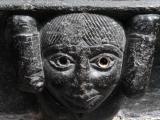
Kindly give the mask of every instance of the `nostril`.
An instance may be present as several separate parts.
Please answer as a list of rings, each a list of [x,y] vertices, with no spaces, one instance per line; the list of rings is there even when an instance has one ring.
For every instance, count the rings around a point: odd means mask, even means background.
[[[89,99],[87,98],[89,97],[85,94],[86,95],[82,95],[79,97],[83,100]]]
[[[89,83],[87,83],[85,84],[84,85],[87,90],[89,90],[93,89],[93,84]]]

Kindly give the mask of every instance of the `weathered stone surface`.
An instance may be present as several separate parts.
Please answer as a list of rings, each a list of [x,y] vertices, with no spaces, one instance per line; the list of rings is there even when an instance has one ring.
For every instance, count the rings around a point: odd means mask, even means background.
[[[116,14],[123,12],[129,11],[137,13],[151,12],[155,12],[155,11],[159,12],[160,1],[158,0],[82,0],[75,0],[77,1],[69,0],[13,0],[15,1],[7,0],[1,0],[0,3],[0,10],[2,11],[7,10],[11,11],[22,10],[31,10],[35,11],[42,10],[57,10],[59,11],[66,10],[74,12],[75,11],[91,11],[100,10],[104,11],[104,9],[107,13],[113,10],[114,11],[119,12]]]
[[[125,29],[129,26],[126,23],[129,19],[135,15],[145,13],[160,14],[160,1],[158,0],[112,0],[85,0],[81,1],[79,0],[75,1],[69,0],[16,0],[13,1],[9,0],[1,0],[0,3],[1,20],[0,29],[0,90],[0,120],[39,120],[42,118],[39,112],[40,108],[37,98],[35,94],[27,93],[23,92],[18,89],[18,80],[16,59],[15,55],[10,46],[8,46],[8,42],[5,38],[3,34],[8,35],[4,33],[8,18],[14,15],[20,14],[21,15],[27,15],[31,16],[35,18],[38,24],[38,30],[44,26],[45,24],[56,16],[67,13],[84,12],[88,12],[92,13],[101,14],[111,17],[116,20],[121,22]],[[122,106],[120,111],[114,119],[117,120],[160,120],[160,105],[159,101],[160,97],[160,81],[159,83],[160,75],[159,77],[160,69],[159,65],[160,57],[160,51],[159,47],[160,45],[157,41],[157,47],[156,51],[155,56],[154,66],[152,71],[151,84],[149,89],[145,96],[139,99],[131,100],[126,98]],[[148,52],[152,52],[153,49]]]

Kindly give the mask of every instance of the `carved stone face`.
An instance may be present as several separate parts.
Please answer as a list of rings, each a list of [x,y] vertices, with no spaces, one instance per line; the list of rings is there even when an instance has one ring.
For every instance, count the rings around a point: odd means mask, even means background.
[[[119,24],[109,17],[92,14],[81,13],[79,14],[73,14],[57,17],[45,25],[41,31],[42,49],[46,82],[46,88],[49,92],[51,96],[64,106],[73,112],[80,113],[93,111],[112,94],[112,92],[117,86],[120,80],[120,76],[122,67],[123,57],[123,53],[126,41],[125,36],[123,29]]]

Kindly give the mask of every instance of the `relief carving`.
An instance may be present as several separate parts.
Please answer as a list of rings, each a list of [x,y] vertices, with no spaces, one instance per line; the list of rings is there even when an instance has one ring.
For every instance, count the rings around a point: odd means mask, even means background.
[[[40,50],[41,52],[40,43],[40,37],[39,33],[37,29],[37,24],[34,18],[33,18],[29,16],[24,16],[16,15],[14,16],[7,21],[9,21],[7,27],[7,32],[6,36],[7,40],[8,40],[15,50],[16,54],[19,57],[17,58],[18,72],[20,88],[25,91],[35,92],[37,91],[41,91],[43,87],[44,81],[44,75],[41,56]]]
[[[45,120],[53,119],[54,120],[86,120],[90,119],[95,120],[112,120],[114,115],[117,113],[121,101],[123,97],[123,94],[129,97],[141,96],[145,91],[148,85],[152,67],[155,44],[158,35],[159,19],[159,15],[138,15],[132,18],[126,29],[121,23],[107,16],[87,13],[75,13],[59,16],[54,18],[48,22],[38,31],[36,21],[33,17],[17,15],[9,19],[8,28],[12,28],[6,32],[8,32],[10,36],[7,36],[17,53],[18,57],[17,62],[20,87],[24,91],[35,93],[42,107],[42,111]]]

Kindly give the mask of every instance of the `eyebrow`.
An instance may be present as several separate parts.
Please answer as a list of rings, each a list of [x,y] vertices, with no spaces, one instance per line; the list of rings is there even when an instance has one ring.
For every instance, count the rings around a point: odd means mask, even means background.
[[[105,53],[105,52],[114,54],[115,55],[120,58],[124,57],[123,56],[123,53],[118,47],[111,45],[112,46],[108,45],[104,45],[99,47],[97,46],[90,47],[90,49],[92,52],[93,53]]]
[[[78,47],[84,50],[85,49],[87,50],[88,48],[88,52],[92,52],[91,56],[92,55],[95,55],[96,54],[105,52],[114,54],[115,55],[118,57],[121,57],[119,58],[123,57],[123,52],[116,46],[108,44],[104,44],[100,46],[101,45],[93,46],[87,46],[81,47],[83,46],[78,46],[74,45],[66,46],[60,44],[58,45],[53,45],[44,50],[44,56],[50,55],[54,53],[62,52],[67,53],[75,53],[71,51],[75,51],[77,50],[77,46]]]

